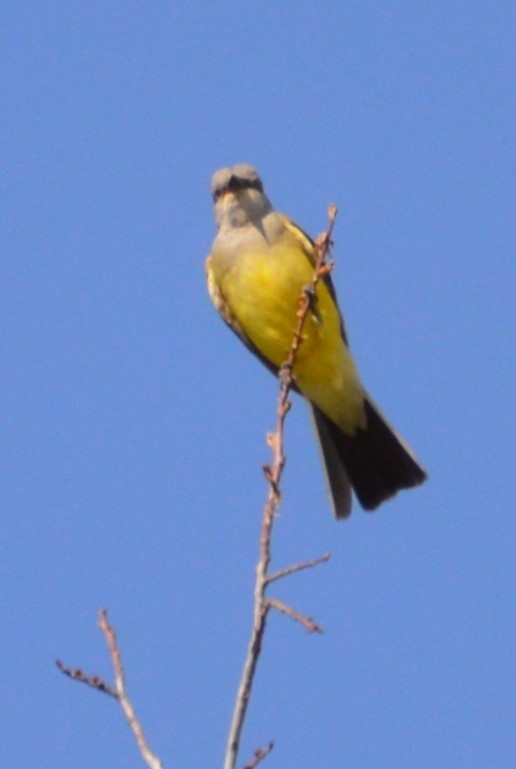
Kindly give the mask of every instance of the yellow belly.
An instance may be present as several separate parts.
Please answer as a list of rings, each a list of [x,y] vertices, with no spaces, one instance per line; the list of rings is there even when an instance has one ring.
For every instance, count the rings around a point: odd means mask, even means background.
[[[224,261],[224,269],[217,270],[217,254],[212,255],[214,275],[229,309],[245,334],[262,355],[278,367],[285,361],[291,347],[296,320],[297,301],[303,287],[309,285],[313,276],[313,267],[297,241],[288,232],[272,247],[238,254],[237,258]],[[315,312],[308,315],[303,331],[304,339],[298,353],[294,370],[295,378],[301,392],[347,433],[353,434],[358,426],[364,426],[363,393],[354,362],[342,337],[340,314],[324,282],[318,284]]]

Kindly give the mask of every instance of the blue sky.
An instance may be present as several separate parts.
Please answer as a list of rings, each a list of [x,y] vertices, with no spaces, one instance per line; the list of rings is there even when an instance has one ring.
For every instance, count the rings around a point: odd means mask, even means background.
[[[103,641],[95,626],[98,608],[108,607],[122,644],[130,690],[152,745],[168,767],[221,765],[233,699],[248,637],[257,536],[265,490],[260,468],[269,455],[263,438],[274,422],[276,384],[218,320],[205,291],[203,264],[214,234],[209,187],[211,173],[222,165],[251,161],[259,168],[273,203],[314,235],[324,228],[328,203],[339,205],[334,278],[365,385],[420,456],[432,478],[423,489],[401,495],[372,516],[357,510],[347,523],[333,522],[305,406],[297,399],[287,427],[288,464],[273,554],[276,567],[332,551],[331,563],[277,585],[273,593],[317,618],[327,632],[315,638],[282,616],[272,616],[244,737],[241,766],[259,744],[277,742],[267,767],[427,768],[438,766],[477,769],[505,765],[516,750],[514,506],[514,223],[509,214],[514,176],[513,6],[509,2],[188,3],[70,2],[4,4],[0,17],[2,117],[1,283],[1,556],[0,706],[4,733],[0,748],[2,766],[141,767],[130,733],[112,702],[62,678],[53,667],[55,657],[110,678]]]

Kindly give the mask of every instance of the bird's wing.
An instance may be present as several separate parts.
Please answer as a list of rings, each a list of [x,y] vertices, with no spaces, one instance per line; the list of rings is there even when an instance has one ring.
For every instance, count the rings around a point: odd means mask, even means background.
[[[304,253],[308,259],[311,265],[315,267],[316,259],[316,248],[313,240],[292,220],[288,217],[282,214],[278,214],[284,225],[300,244]],[[338,311],[340,320],[341,334],[345,343],[349,348],[349,344],[344,324],[343,316],[340,310],[336,293],[331,276],[329,271],[323,278],[326,287]]]
[[[210,254],[207,258],[205,267],[206,268],[208,291],[214,305],[222,318],[229,328],[234,332],[250,351],[254,355],[261,361],[275,377],[278,373],[278,368],[267,359],[252,342],[242,329],[236,318],[232,313],[226,300],[214,275],[211,263],[212,258]],[[293,387],[296,391],[298,387]]]

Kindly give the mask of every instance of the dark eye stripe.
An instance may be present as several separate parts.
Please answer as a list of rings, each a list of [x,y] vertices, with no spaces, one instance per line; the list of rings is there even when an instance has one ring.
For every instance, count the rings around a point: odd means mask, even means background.
[[[213,200],[216,201],[224,194],[229,191],[245,189],[255,189],[263,193],[263,186],[260,179],[245,179],[238,177],[231,177],[226,185],[213,191]]]

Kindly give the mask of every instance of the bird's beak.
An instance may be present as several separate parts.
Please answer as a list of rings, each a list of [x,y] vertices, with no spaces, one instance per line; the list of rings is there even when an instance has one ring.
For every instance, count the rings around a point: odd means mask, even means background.
[[[230,192],[234,194],[238,193],[244,186],[241,179],[238,176],[232,175],[229,180],[227,185],[226,192]]]

